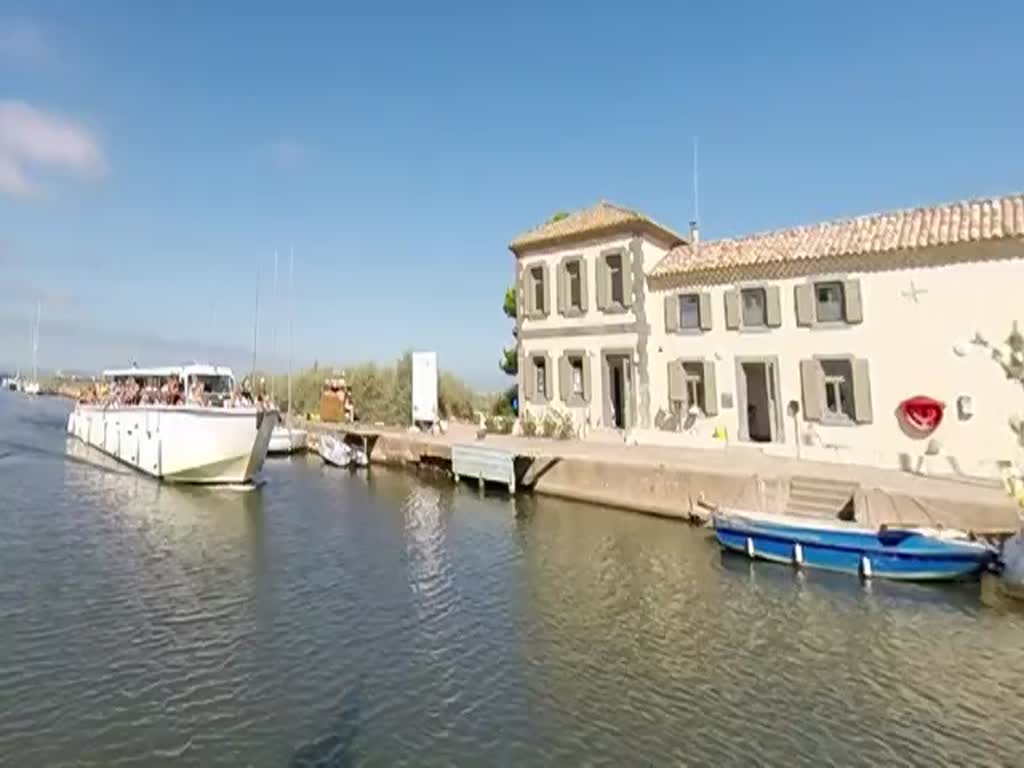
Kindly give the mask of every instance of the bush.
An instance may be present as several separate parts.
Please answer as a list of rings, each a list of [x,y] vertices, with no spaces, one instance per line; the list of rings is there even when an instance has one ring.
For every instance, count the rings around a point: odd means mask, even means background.
[[[521,415],[520,420],[520,424],[523,435],[529,437],[537,435],[539,425],[537,420],[528,412]]]

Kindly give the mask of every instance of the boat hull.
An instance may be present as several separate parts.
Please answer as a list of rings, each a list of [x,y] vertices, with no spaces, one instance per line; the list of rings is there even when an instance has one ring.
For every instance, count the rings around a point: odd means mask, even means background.
[[[751,558],[877,578],[916,581],[947,581],[973,577],[995,560],[995,551],[977,542],[943,537],[926,532],[902,529],[874,530],[856,526],[793,520],[782,516],[717,513],[713,517],[716,539],[724,549],[745,554]]]
[[[273,430],[270,440],[268,451],[269,455],[288,455],[305,449],[307,440],[307,431],[300,429],[292,429],[287,427],[279,426]]]
[[[277,421],[277,411],[260,412],[255,409],[203,408],[172,406],[142,406],[126,408],[109,408],[79,405],[69,417],[67,428],[69,434],[143,473],[168,482],[199,484],[244,484],[252,482],[262,467],[268,451],[270,438]]]

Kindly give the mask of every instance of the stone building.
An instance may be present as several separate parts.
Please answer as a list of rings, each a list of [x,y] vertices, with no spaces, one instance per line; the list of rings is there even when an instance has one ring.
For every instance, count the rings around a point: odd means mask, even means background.
[[[618,430],[634,441],[714,448],[741,443],[783,455],[976,476],[994,476],[1003,461],[1022,459],[1020,444],[1009,423],[1024,409],[1024,394],[979,341],[1001,342],[1024,315],[1024,194],[877,214],[742,237],[702,242],[694,228],[685,237],[637,212],[604,202],[523,233],[510,244],[517,268],[520,402],[525,413],[541,417],[548,408],[568,409],[577,423],[598,431]]]

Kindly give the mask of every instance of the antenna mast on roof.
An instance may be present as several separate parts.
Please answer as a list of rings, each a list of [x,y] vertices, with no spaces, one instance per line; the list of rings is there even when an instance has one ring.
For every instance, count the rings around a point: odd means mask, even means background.
[[[690,223],[690,238],[691,246],[695,248],[699,245],[699,197],[698,174],[698,140],[696,134],[693,139],[693,163],[692,167],[693,183],[693,218]]]

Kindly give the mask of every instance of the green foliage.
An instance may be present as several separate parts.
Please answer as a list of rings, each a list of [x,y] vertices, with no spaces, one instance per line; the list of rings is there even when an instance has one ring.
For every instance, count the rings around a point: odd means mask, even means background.
[[[518,386],[514,385],[503,392],[496,397],[491,404],[490,413],[495,416],[507,417],[511,419],[515,419],[515,414],[512,403],[518,392]]]
[[[514,421],[514,417],[509,416],[495,415],[491,414],[485,420],[485,428],[489,433],[508,434],[511,432]]]
[[[511,286],[505,290],[503,305],[503,311],[507,318],[514,319],[517,317],[517,290],[515,286]]]
[[[382,422],[388,425],[407,425],[411,423],[412,363],[410,351],[405,353],[391,365],[364,363],[344,368],[318,366],[293,373],[293,395],[292,412],[304,415],[318,414],[325,379],[344,376],[351,392],[357,420],[368,423]],[[467,384],[453,374],[441,371],[438,385],[439,410],[442,416],[447,418],[472,419],[479,398]],[[274,394],[283,411],[287,409],[287,376],[277,375],[273,378]],[[267,375],[267,390],[270,390],[270,377]]]
[[[539,424],[537,419],[533,417],[530,413],[526,412],[521,415],[520,420],[520,424],[523,435],[529,437],[537,435],[539,430]]]
[[[562,211],[558,211],[551,216],[547,223],[552,223],[568,218],[570,212]]]
[[[518,373],[518,350],[516,346],[502,349],[502,356],[499,362],[500,369],[505,373],[511,376],[516,376]]]

